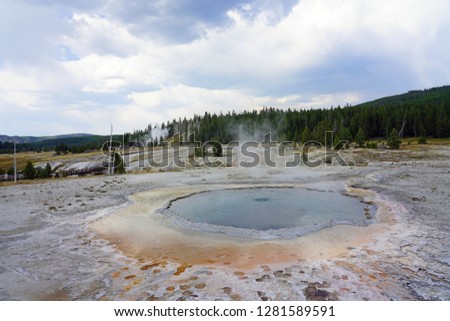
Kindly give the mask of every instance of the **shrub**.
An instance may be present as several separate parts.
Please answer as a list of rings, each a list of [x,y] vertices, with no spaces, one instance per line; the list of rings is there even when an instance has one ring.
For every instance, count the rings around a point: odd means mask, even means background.
[[[422,136],[418,138],[418,144],[427,144],[427,140],[426,136]]]

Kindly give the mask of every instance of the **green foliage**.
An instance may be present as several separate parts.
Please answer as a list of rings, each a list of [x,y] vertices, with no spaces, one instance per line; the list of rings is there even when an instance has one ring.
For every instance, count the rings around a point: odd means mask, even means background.
[[[450,119],[450,86],[416,92],[380,100],[375,103],[325,109],[298,110],[290,109],[284,110],[272,108],[265,108],[261,110],[245,111],[241,113],[229,112],[225,114],[213,114],[206,112],[202,115],[195,115],[190,119],[179,119],[164,123],[164,127],[170,137],[176,133],[186,136],[189,131],[191,140],[194,132],[196,141],[203,143],[216,138],[219,142],[224,143],[239,140],[247,140],[262,141],[264,134],[271,132],[271,137],[279,142],[285,139],[304,143],[314,140],[324,144],[325,131],[332,131],[342,139],[352,141],[361,127],[365,138],[358,142],[360,146],[364,146],[365,140],[387,136],[387,128],[401,127],[405,119],[404,137],[415,136],[416,130],[422,122],[428,134],[437,136],[450,135],[450,130],[446,126]],[[145,130],[138,133],[145,136]]]
[[[396,128],[393,128],[389,135],[387,143],[390,148],[395,149],[399,149],[400,145],[400,141],[398,131]]]
[[[36,178],[36,170],[32,162],[31,161],[27,161],[27,163],[23,171],[23,172],[25,179],[32,179]]]
[[[7,173],[9,175],[14,175],[14,167],[12,167],[14,166],[10,167]]]
[[[2,168],[0,168],[0,175],[5,175],[6,173],[6,171]]]
[[[49,162],[47,162],[45,167],[44,168],[42,172],[42,178],[50,178],[51,176],[52,171],[51,166]]]
[[[311,132],[310,131],[307,125],[303,130],[301,134],[301,141],[303,144],[307,142],[312,140]]]
[[[34,167],[34,165],[29,161],[26,166],[24,172],[25,178],[30,179],[35,179],[33,178],[39,179],[43,179],[50,178],[52,172],[50,164],[47,162],[46,166],[42,168],[43,167]]]
[[[359,147],[363,147],[366,139],[365,136],[365,134],[362,128],[360,127],[357,132],[355,136],[355,141],[358,145]]]
[[[349,128],[347,127],[342,127],[340,131],[339,136],[342,139],[340,140],[346,141],[344,148],[349,148],[349,141],[350,143],[353,139]]]
[[[419,127],[419,133],[418,144],[427,144],[427,140],[426,133],[423,123],[421,123]]]
[[[55,148],[55,152],[58,154],[63,153],[63,154],[67,154],[68,150],[69,152],[69,147],[64,143],[61,143],[57,144]]]
[[[332,131],[332,126],[328,120],[321,120],[317,125],[314,130],[313,132],[313,136],[314,140],[320,142],[321,144],[325,144],[325,140],[326,132],[328,131]]]
[[[42,176],[44,175],[43,172],[44,172],[42,168],[38,167],[35,167],[35,171],[34,178],[39,179],[45,178]]]
[[[375,108],[388,105],[399,105],[406,104],[418,106],[432,105],[438,103],[443,102],[450,103],[450,86],[444,86],[422,90],[412,90],[404,94],[381,98],[373,101],[364,103],[359,106],[366,107],[375,107]]]
[[[334,134],[334,139],[333,144],[334,148],[339,149],[343,148],[344,146],[343,147],[343,142],[340,138],[338,134],[336,134],[335,136]]]
[[[339,134],[342,140],[352,141],[352,136],[350,131],[348,127],[342,127]]]

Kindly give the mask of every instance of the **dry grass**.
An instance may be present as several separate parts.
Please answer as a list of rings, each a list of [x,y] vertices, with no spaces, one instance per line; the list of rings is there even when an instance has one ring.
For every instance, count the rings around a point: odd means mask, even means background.
[[[428,138],[427,140],[427,144],[424,145],[450,145],[450,138]],[[402,139],[402,147],[406,145],[411,146],[411,145],[415,145],[424,146],[419,144],[418,143],[418,138],[411,137],[411,138],[407,137]],[[369,143],[375,143],[380,144],[381,142],[387,145],[387,141],[384,139],[373,139],[366,141]]]
[[[443,146],[450,145],[450,138],[431,138],[427,139],[427,144],[418,144],[418,140],[414,138],[409,138],[411,139],[404,139],[400,147],[401,150],[423,151],[430,150],[434,146]]]
[[[17,167],[19,170],[24,168],[26,164],[29,160],[33,162],[33,164],[42,163],[49,161],[54,161],[63,162],[71,160],[80,159],[80,161],[85,160],[91,157],[101,155],[102,151],[98,151],[90,153],[74,154],[61,155],[57,155],[53,152],[41,152],[39,153],[35,152],[31,152],[17,153],[16,157],[17,161]],[[6,171],[13,166],[13,154],[0,154],[0,167]]]
[[[450,145],[450,138],[431,138],[427,140],[429,145]]]

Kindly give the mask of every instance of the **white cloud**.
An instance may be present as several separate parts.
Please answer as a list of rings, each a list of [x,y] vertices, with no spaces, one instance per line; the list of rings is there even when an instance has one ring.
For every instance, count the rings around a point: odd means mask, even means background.
[[[186,73],[197,73],[204,77],[214,77],[218,73],[239,83],[242,78],[251,83],[265,76],[281,80],[324,64],[331,64],[335,58],[362,56],[380,60],[409,60],[411,68],[417,68],[421,61],[426,61],[443,36],[448,38],[448,32],[440,35],[436,30],[448,30],[449,24],[445,15],[450,11],[450,3],[441,0],[427,1],[338,1],[301,0],[287,17],[274,26],[267,22],[265,11],[261,12],[250,21],[237,10],[228,12],[229,17],[234,21],[233,27],[225,29],[213,29],[208,31],[206,37],[184,46],[177,48],[176,54],[187,58],[177,66]],[[443,52],[440,58],[448,63],[447,54]]]
[[[221,112],[225,113],[231,110],[238,112],[245,110],[259,109],[263,106],[277,106],[281,108],[298,106],[307,107],[328,107],[334,105],[359,102],[360,98],[357,93],[351,92],[324,94],[292,95],[283,97],[255,96],[241,90],[229,89],[209,89],[179,85],[171,87],[166,87],[156,91],[150,92],[134,92],[128,95],[131,103],[124,108],[120,108],[120,117],[125,120],[130,126],[139,124],[141,129],[149,123],[160,123],[169,120],[186,117],[187,118],[191,117],[195,114],[199,115],[203,115],[205,111],[218,114]],[[160,108],[164,106],[167,108]]]
[[[130,34],[126,28],[112,21],[100,16],[81,13],[75,13],[70,22],[76,30],[72,38],[66,36],[64,40],[68,42],[77,54],[81,56],[85,56],[93,54],[104,54],[124,57],[139,52],[140,42],[137,38]]]
[[[6,92],[9,91],[27,90],[31,91],[35,91],[40,88],[39,84],[36,80],[32,75],[28,75],[24,73],[15,73],[14,68],[8,67],[0,70],[0,88]]]
[[[96,92],[112,92],[129,89],[133,92],[133,86],[171,86],[180,83],[190,86],[202,86],[209,83],[208,88],[224,88],[229,86],[254,90],[261,89],[261,93],[268,89],[261,85],[292,81],[295,77],[307,78],[310,70],[325,65],[339,64],[342,59],[350,60],[354,57],[376,60],[379,66],[385,60],[390,64],[394,61],[408,62],[410,67],[422,76],[431,71],[428,57],[437,55],[432,50],[443,35],[439,31],[449,27],[445,14],[450,6],[443,0],[420,1],[377,1],[339,0],[333,1],[301,0],[285,18],[274,24],[267,18],[272,12],[261,10],[254,16],[246,16],[241,12],[252,10],[251,4],[228,12],[228,16],[234,23],[231,27],[206,29],[204,37],[184,45],[168,45],[141,39],[128,32],[125,26],[102,17],[84,14],[74,14],[73,19],[76,31],[73,37],[64,39],[81,60],[66,62],[67,69],[83,81],[82,90]],[[449,62],[443,52],[437,61]]]
[[[150,92],[134,92],[128,95],[132,108],[128,109],[131,111],[136,110],[139,112],[147,111],[152,114],[153,121],[160,122],[180,117],[190,117],[196,114],[203,114],[205,111],[219,113],[234,109],[238,111],[249,109],[263,105],[267,102],[269,102],[269,98],[263,97],[256,97],[246,94],[240,90],[228,89],[207,89],[179,84],[177,85],[163,88],[159,90]]]
[[[43,46],[47,50],[37,50],[40,58],[12,62],[12,56],[4,58],[0,51],[0,117],[7,108],[20,108],[44,112],[57,122],[65,123],[68,130],[99,133],[105,119],[110,119],[123,131],[146,126],[149,122],[156,123],[207,111],[215,112],[256,108],[263,106],[286,107],[326,107],[360,102],[374,95],[445,84],[450,76],[450,22],[447,16],[450,11],[450,2],[445,0],[360,0],[300,0],[287,15],[284,7],[271,1],[257,0],[238,5],[227,13],[230,24],[195,23],[204,36],[188,43],[180,44],[140,36],[135,33],[130,18],[127,23],[115,17],[114,12],[108,12],[108,5],[102,7],[106,13],[82,11],[63,16],[56,22],[55,6],[43,9],[51,25],[39,28],[42,34],[40,39],[34,32],[31,39],[21,32],[16,42]],[[18,130],[13,126],[5,127],[11,133]],[[47,49],[49,41],[54,42],[52,50]],[[22,129],[40,131],[38,127]],[[33,48],[28,48],[28,55],[32,55]],[[53,125],[55,129],[61,130],[61,125]],[[53,49],[55,57],[48,56]]]
[[[112,93],[124,90],[129,89],[133,86],[152,86],[161,84],[164,80],[165,75],[150,58],[141,54],[125,58],[109,55],[105,56],[91,55],[84,57],[79,60],[65,62],[64,65],[68,72],[75,76],[78,80],[81,91],[103,93]]]
[[[40,93],[43,88],[36,78],[33,72],[22,70],[19,72],[12,66],[6,66],[6,68],[0,70],[0,111],[9,109],[12,107],[17,108],[21,108],[25,110],[36,110],[43,101],[42,93]]]
[[[62,41],[67,44],[80,59],[64,62],[64,68],[77,78],[81,90],[86,92],[103,93],[113,93],[119,91],[132,89],[133,87],[152,86],[157,86],[164,83],[168,75],[167,71],[163,69],[165,62],[163,58],[165,47],[159,47],[151,41],[144,41],[129,33],[126,27],[115,22],[110,21],[103,17],[84,14],[75,14],[73,18],[75,30],[73,37],[64,37]]]

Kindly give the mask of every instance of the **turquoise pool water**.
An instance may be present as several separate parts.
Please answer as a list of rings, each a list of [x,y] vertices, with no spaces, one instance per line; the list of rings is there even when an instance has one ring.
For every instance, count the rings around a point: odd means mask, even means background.
[[[245,189],[230,189],[207,191],[172,201],[165,210],[171,217],[175,217],[178,222],[186,222],[185,226],[200,230],[206,226],[215,226],[214,231],[221,231],[220,226],[241,229],[264,231],[298,229],[298,234],[338,224],[365,225],[371,222],[366,218],[365,209],[369,207],[357,198],[344,195],[337,191],[326,191],[310,190],[302,188],[247,188]]]

